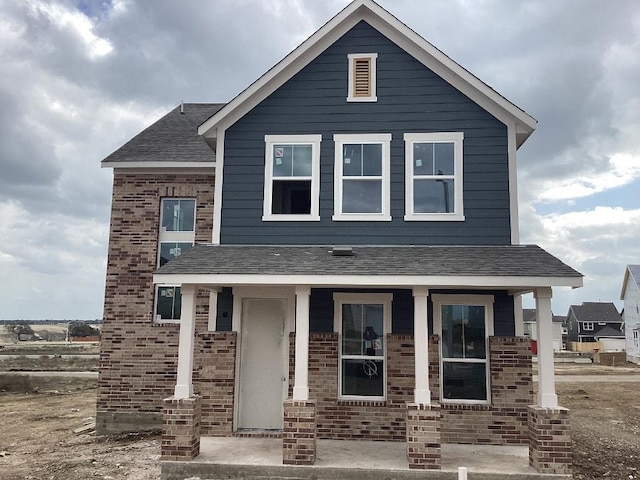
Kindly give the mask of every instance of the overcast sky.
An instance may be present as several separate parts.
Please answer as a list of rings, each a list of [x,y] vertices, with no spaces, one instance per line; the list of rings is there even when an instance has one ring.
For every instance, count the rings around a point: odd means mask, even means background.
[[[0,0],[0,319],[93,319],[102,317],[112,172],[99,166],[100,160],[181,102],[227,102],[347,5],[349,0],[49,0]],[[613,301],[620,307],[619,295],[625,264],[640,263],[640,2],[633,0],[379,0],[380,4],[435,46],[540,121],[537,130],[519,151],[519,184],[521,243],[536,243],[586,275],[583,289],[554,289],[553,312],[564,316],[570,304],[586,301]]]

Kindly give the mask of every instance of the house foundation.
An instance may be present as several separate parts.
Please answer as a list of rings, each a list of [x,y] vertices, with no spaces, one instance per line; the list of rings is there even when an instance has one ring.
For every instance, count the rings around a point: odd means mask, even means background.
[[[530,435],[529,452],[529,463],[538,473],[553,474],[569,474],[571,470],[571,438],[570,431],[569,410],[563,407],[547,408],[535,405],[529,407],[529,431]]]
[[[316,459],[317,441],[316,428],[316,403],[313,401],[307,401],[287,400],[284,404],[284,422],[282,446],[283,446],[283,458],[282,463],[288,465],[313,465]]]
[[[192,460],[200,453],[200,441],[201,397],[178,399],[172,397],[164,400],[163,421],[164,425],[161,446],[161,459],[171,461]]]

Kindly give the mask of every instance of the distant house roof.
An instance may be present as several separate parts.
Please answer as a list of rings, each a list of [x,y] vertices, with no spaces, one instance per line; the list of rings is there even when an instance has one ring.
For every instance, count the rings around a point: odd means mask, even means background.
[[[353,255],[333,255],[331,246],[269,246],[200,244],[158,269],[154,276],[155,283],[168,283],[178,280],[184,283],[232,283],[257,284],[278,282],[273,276],[278,276],[289,285],[299,282],[303,276],[315,286],[325,281],[332,284],[403,285],[451,286],[522,287],[565,286],[582,286],[582,275],[536,245],[483,246],[353,246]]]
[[[621,331],[611,327],[612,326],[606,326],[593,335],[595,339],[602,338],[624,338],[625,335]]]
[[[636,288],[640,289],[640,265],[627,265],[624,276],[621,293],[620,299],[624,300],[625,293],[627,288],[627,285],[630,278],[635,284]]]
[[[523,309],[523,323],[535,323],[536,319],[536,309]],[[552,322],[557,323],[563,323],[566,318],[565,316],[557,315],[552,314]]]
[[[102,162],[103,167],[131,168],[166,167],[178,166],[183,167],[214,166],[215,154],[202,137],[198,135],[197,128],[201,123],[219,110],[224,104],[187,103],[174,109],[144,130],[108,156]]]
[[[613,303],[609,302],[585,302],[581,305],[571,305],[570,308],[573,312],[577,320],[581,322],[603,322],[622,323],[622,318],[620,314]]]

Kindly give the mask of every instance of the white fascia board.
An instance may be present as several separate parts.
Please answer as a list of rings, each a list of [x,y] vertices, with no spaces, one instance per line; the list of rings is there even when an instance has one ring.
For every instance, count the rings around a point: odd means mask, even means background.
[[[628,281],[630,276],[630,271],[629,266],[625,266],[625,272],[623,280],[622,287],[620,295],[620,300],[624,300],[626,292],[627,286]]]
[[[246,113],[276,90],[297,73],[355,25],[360,18],[351,18],[361,8],[370,7],[372,3],[366,0],[357,0],[346,7],[279,62],[211,117],[198,127],[198,134],[207,137],[215,136],[217,126],[221,126],[225,129],[234,123]]]
[[[375,15],[366,15],[364,19],[375,28],[424,65],[471,99],[505,124],[515,122],[518,133],[525,136],[521,138],[518,147],[536,129],[537,120],[518,107],[449,57],[403,23],[380,7],[375,5],[374,11]]]
[[[505,124],[515,122],[518,134],[518,148],[535,129],[537,124],[536,120],[465,69],[377,4],[369,0],[356,0],[345,8],[271,69],[205,122],[198,129],[198,134],[207,137],[215,136],[214,128],[220,125],[226,128],[239,119],[252,108],[291,78],[362,19],[367,22],[441,77]]]
[[[404,287],[423,286],[431,288],[451,288],[455,287],[523,289],[566,286],[576,288],[581,287],[583,283],[582,277],[523,277],[489,276],[394,276],[381,275],[377,276],[351,275],[285,275],[233,274],[153,274],[153,280],[155,284],[164,285],[182,285],[186,284],[231,286],[236,285],[306,285],[317,287],[357,286],[362,287]]]
[[[200,168],[204,169],[208,168],[210,169],[215,168],[217,162],[173,162],[151,161],[134,161],[130,162],[101,162],[101,168],[107,168],[138,169],[151,169],[184,168]]]

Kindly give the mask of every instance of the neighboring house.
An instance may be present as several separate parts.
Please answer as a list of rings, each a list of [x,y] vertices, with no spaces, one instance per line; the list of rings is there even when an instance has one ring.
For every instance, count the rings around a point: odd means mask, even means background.
[[[172,460],[191,460],[199,454],[200,436],[282,435],[284,464],[314,464],[317,438],[407,442],[409,468],[439,468],[441,442],[530,445],[533,468],[546,473],[567,473],[570,463],[567,410],[559,408],[554,388],[551,300],[553,287],[581,287],[583,276],[536,245],[519,245],[516,151],[535,130],[536,121],[442,53],[371,0],[356,0],[228,104],[186,104],[172,111],[105,159],[102,166],[113,168],[114,179],[97,412],[97,433],[164,428],[162,448],[163,470],[172,468]],[[535,293],[537,313],[539,394],[534,400],[530,340],[515,335],[523,293]]]
[[[612,302],[583,302],[582,305],[570,305],[567,317],[567,338],[568,342],[597,342],[596,338],[604,328],[608,328],[618,332],[622,332],[622,317]],[[605,334],[611,330],[605,330]]]
[[[594,334],[594,339],[602,345],[601,351],[606,352],[621,352],[625,351],[625,336],[623,332],[617,329],[607,326],[606,326]]]
[[[621,298],[624,302],[623,314],[626,352],[627,357],[627,361],[640,364],[640,265],[627,265],[624,276],[621,293]]]
[[[553,348],[554,352],[560,351],[565,348],[564,337],[566,334],[566,328],[564,324],[566,317],[552,314],[552,328]],[[523,309],[523,315],[524,335],[533,339],[537,339],[536,313],[536,309]]]

